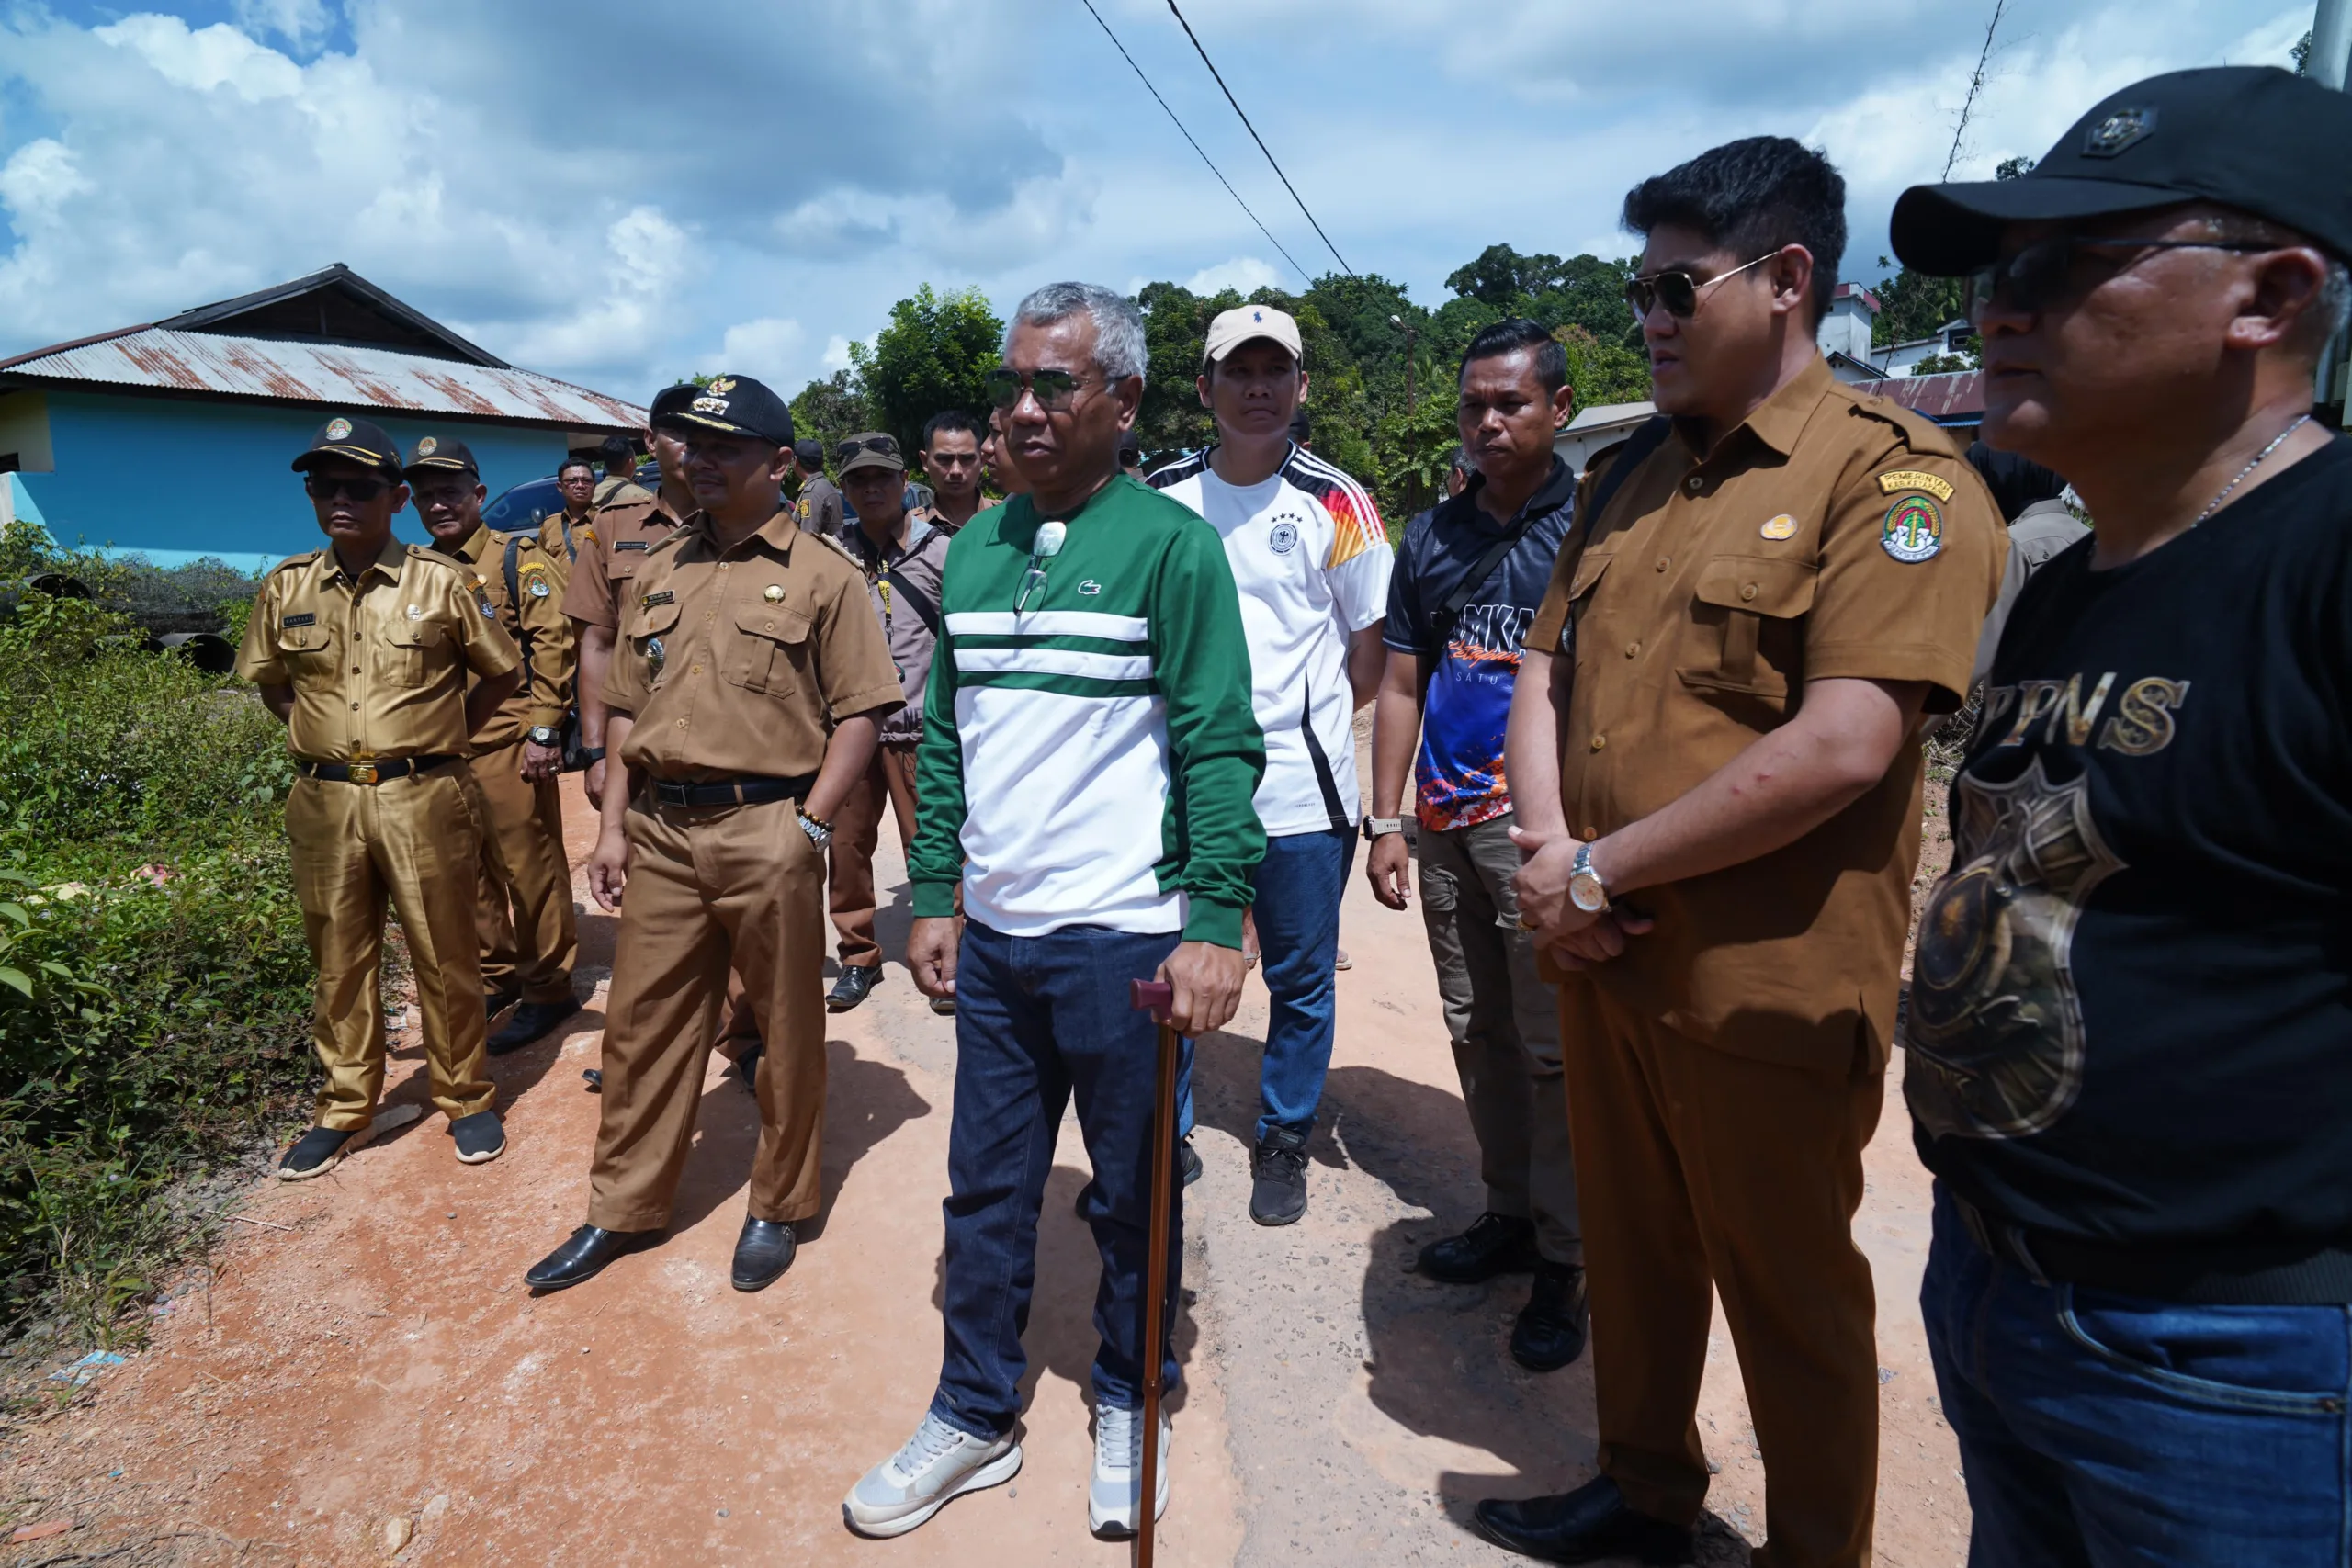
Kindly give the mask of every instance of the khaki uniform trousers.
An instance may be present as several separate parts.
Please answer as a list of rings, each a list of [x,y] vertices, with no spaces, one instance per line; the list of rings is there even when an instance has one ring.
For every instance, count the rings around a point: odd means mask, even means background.
[[[616,1231],[653,1230],[664,1227],[689,1148],[731,966],[746,979],[746,994],[767,1047],[755,1077],[763,1126],[751,1179],[750,1213],[764,1221],[793,1222],[815,1216],[820,1203],[820,1130],[826,1093],[825,1029],[821,983],[823,858],[798,826],[793,801],[701,808],[665,807],[643,797],[626,817],[630,853],[607,1007],[599,1129],[591,1174],[590,1224]]]
[[[1871,1562],[1877,1462],[1878,1390],[1872,1275],[1849,1230],[1863,1192],[1861,1154],[1881,1115],[1883,1068],[1820,1072],[1717,1052],[1618,1004],[1591,981],[1572,975],[1559,988],[1568,1100],[1582,1194],[1601,1467],[1636,1510],[1685,1526],[1699,1517],[1710,1476],[1695,1418],[1711,1321],[1711,1284],[1723,1302],[1767,1476],[1767,1547],[1755,1554],[1758,1568],[1826,1568]]]
[[[476,755],[471,765],[488,821],[475,914],[484,987],[492,993],[519,989],[526,1004],[571,1001],[578,941],[571,870],[564,846],[560,789],[555,778],[534,784],[522,779],[523,741]]]
[[[829,849],[830,878],[829,912],[837,935],[841,967],[878,967],[883,956],[876,928],[877,902],[873,866],[886,800],[895,818],[902,846],[910,846],[916,827],[915,749],[912,745],[878,745],[864,775],[854,782],[835,814],[834,835]]]
[[[311,1038],[328,1078],[317,1100],[316,1124],[343,1132],[371,1125],[385,1072],[385,1038],[379,984],[386,900],[398,915],[412,961],[433,1101],[452,1120],[491,1109],[496,1093],[485,1072],[486,1025],[474,918],[481,837],[463,761],[369,786],[299,777],[285,808],[294,880],[317,973]]]

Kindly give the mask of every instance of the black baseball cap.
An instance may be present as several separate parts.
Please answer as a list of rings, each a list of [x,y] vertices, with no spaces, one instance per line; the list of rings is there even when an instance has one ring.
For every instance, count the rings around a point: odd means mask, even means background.
[[[794,446],[794,452],[797,458],[805,465],[821,467],[824,460],[824,449],[821,442],[813,437],[799,439]]]
[[[2340,260],[2352,258],[2352,181],[2342,158],[2325,151],[2352,146],[2352,97],[2276,67],[2232,66],[2181,71],[2151,77],[2109,96],[2076,122],[2027,175],[2012,180],[1914,186],[1896,201],[1889,229],[1893,248],[1904,265],[1931,276],[1962,276],[1996,261],[2001,231],[2007,223],[2090,218],[2207,200],[2296,230]]]
[[[326,457],[341,458],[398,475],[401,466],[398,447],[382,429],[369,421],[339,414],[328,420],[315,432],[308,447],[291,462],[292,470],[304,473]]]
[[[693,396],[667,408],[657,408],[650,415],[652,424],[687,427],[747,437],[782,447],[794,446],[792,417],[787,404],[765,385],[750,378],[723,375],[714,378]]]
[[[649,425],[659,423],[662,415],[684,410],[695,398],[703,395],[703,389],[694,382],[682,382],[665,389],[655,396],[649,407],[648,415]]]
[[[419,440],[413,448],[403,471],[404,477],[428,471],[454,471],[472,474],[479,478],[479,467],[469,447],[461,441],[427,436]]]

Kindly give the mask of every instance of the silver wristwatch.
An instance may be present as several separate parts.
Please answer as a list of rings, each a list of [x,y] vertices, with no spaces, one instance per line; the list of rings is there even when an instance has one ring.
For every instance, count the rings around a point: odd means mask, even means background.
[[[833,833],[832,827],[811,817],[804,812],[797,814],[797,821],[801,829],[814,846],[820,851],[827,849]]]
[[[1579,843],[1574,858],[1568,889],[1571,900],[1579,910],[1589,914],[1606,913],[1611,907],[1605,886],[1591,862],[1591,843]]]
[[[560,739],[560,731],[551,727],[538,726],[528,729],[527,738],[531,742],[545,747],[556,746]]]
[[[1364,821],[1363,835],[1367,841],[1372,841],[1385,836],[1402,833],[1404,825],[1402,818],[1387,818],[1368,817]]]

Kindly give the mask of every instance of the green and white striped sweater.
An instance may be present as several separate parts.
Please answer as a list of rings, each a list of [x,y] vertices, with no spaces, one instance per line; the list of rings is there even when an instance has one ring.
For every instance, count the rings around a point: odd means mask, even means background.
[[[1235,948],[1265,838],[1251,804],[1266,755],[1251,704],[1250,666],[1235,585],[1219,536],[1189,509],[1122,475],[1069,516],[1063,548],[1038,565],[1044,580],[1020,603],[1041,518],[1026,495],[978,515],[957,534],[948,552],[942,592],[944,625],[930,677],[918,767],[919,825],[910,859],[916,916],[951,916],[959,878],[968,916],[1009,935],[1037,936],[1069,925],[1092,924],[1132,932],[1171,932]]]

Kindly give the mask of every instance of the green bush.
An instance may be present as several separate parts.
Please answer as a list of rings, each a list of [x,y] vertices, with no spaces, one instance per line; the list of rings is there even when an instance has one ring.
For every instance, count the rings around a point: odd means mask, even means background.
[[[0,621],[0,1335],[55,1305],[87,1337],[108,1340],[124,1306],[149,1291],[153,1269],[192,1234],[182,1199],[187,1179],[246,1153],[296,1106],[315,1074],[307,1042],[311,971],[279,819],[291,775],[281,728],[249,688],[144,649],[129,614],[103,589],[89,602],[24,593]],[[65,570],[74,558],[28,549],[14,536],[0,541],[0,570]]]

